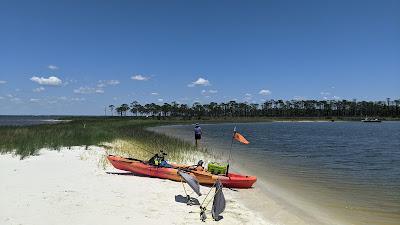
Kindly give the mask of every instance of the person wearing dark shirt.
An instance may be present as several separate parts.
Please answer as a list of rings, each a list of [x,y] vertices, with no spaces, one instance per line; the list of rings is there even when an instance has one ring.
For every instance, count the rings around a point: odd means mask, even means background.
[[[198,142],[201,138],[202,134],[202,132],[201,128],[197,122],[194,129],[195,139],[195,143],[196,147],[198,146]]]

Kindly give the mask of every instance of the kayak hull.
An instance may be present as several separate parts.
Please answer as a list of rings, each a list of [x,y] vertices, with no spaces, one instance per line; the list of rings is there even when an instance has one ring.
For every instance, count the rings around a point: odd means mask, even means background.
[[[145,162],[139,160],[127,158],[119,157],[120,156],[109,155],[107,158],[113,166],[117,169],[131,172],[138,175],[167,179],[175,181],[181,181],[181,179],[177,172],[179,168],[188,168],[188,166],[174,166],[174,168],[158,167],[159,166],[150,165]],[[224,187],[233,188],[251,188],[257,179],[255,176],[247,176],[229,172],[227,176],[223,175],[215,175],[203,170],[191,169],[189,174],[196,177],[200,184],[205,185],[211,186],[219,179]]]
[[[179,175],[177,173],[177,169],[172,168],[158,167],[149,165],[139,161],[127,159],[122,157],[109,155],[108,157],[107,157],[111,164],[117,169],[132,172],[132,173],[144,176],[154,177],[173,180],[176,181],[180,181],[181,179]]]

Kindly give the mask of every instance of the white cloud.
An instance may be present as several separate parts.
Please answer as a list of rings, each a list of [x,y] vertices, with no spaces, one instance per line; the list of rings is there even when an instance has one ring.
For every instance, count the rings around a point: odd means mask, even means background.
[[[81,87],[79,88],[74,90],[73,92],[79,94],[89,94],[100,93],[104,93],[104,90],[102,89],[90,87]]]
[[[190,84],[188,84],[188,87],[203,86],[209,86],[211,85],[209,81],[210,80],[205,79],[200,77],[201,78],[199,78],[195,81],[194,81]]]
[[[41,92],[45,90],[45,88],[41,86],[41,87],[36,88],[31,91],[35,92]]]
[[[16,102],[20,102],[21,100],[21,99],[17,97],[12,97],[14,98],[10,98],[10,101]]]
[[[109,85],[110,85],[114,86],[119,84],[121,83],[117,80],[108,80],[107,83]]]
[[[271,94],[271,91],[269,90],[263,89],[259,91],[259,94],[262,95],[266,96]]]
[[[118,80],[99,80],[98,83],[97,87],[102,88],[108,86],[114,86],[120,84],[120,81]]]
[[[152,92],[151,95],[158,95],[160,94],[156,92]]]
[[[4,99],[4,97],[0,96],[0,100]]]
[[[161,97],[160,99],[159,97],[158,102],[163,102],[164,101]]]
[[[59,69],[57,66],[53,65],[48,65],[48,69],[53,70],[55,70]]]
[[[338,96],[333,96],[334,101],[335,100],[338,100],[342,98]]]
[[[30,102],[39,102],[40,100],[41,99],[32,98],[31,97]]]
[[[57,99],[61,100],[67,100],[67,97],[63,96],[62,96]]]
[[[324,96],[331,95],[331,94],[332,93],[323,91],[319,93]]]
[[[248,93],[246,93],[244,99],[246,101],[251,101],[252,99],[252,94]]]
[[[204,88],[201,92],[202,95],[207,95],[209,98],[209,95],[214,94],[215,94],[219,91],[215,90],[204,90]]]
[[[47,77],[49,78],[33,76],[30,80],[37,83],[41,85],[58,86],[62,84],[62,80],[57,77],[53,76]]]
[[[5,95],[9,98],[13,98],[13,96],[14,95],[10,94]]]
[[[301,96],[294,96],[295,97],[292,99],[297,100],[299,101],[300,100],[305,100],[305,97]]]
[[[7,81],[1,80],[0,79],[0,84],[4,84],[8,82]]]
[[[71,98],[71,101],[84,101],[87,99],[83,98]]]
[[[131,77],[132,80],[143,81],[149,80],[151,78],[141,75],[135,75]]]

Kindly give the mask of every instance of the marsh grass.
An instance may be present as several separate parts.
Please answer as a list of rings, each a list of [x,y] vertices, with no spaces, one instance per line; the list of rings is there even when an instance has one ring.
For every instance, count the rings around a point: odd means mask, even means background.
[[[154,153],[163,150],[168,153],[168,159],[177,162],[193,162],[199,159],[198,156],[211,157],[212,154],[205,148],[197,149],[191,144],[182,140],[158,133],[147,130],[146,128],[152,126],[164,125],[182,123],[181,121],[136,120],[131,119],[97,118],[78,118],[66,123],[18,127],[8,126],[0,127],[0,153],[12,153],[18,155],[23,159],[28,156],[37,154],[40,149],[45,148],[58,150],[62,147],[81,146],[99,146],[105,148],[108,153],[118,154],[141,159],[147,159]]]

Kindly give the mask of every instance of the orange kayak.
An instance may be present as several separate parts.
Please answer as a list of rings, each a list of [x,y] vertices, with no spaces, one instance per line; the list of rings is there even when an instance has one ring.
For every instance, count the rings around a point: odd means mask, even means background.
[[[196,177],[200,184],[207,185],[213,185],[218,178],[220,180],[224,187],[233,188],[251,188],[257,179],[255,176],[250,176],[242,175],[234,173],[228,173],[227,176],[223,175],[215,175],[201,168],[197,167],[192,167],[184,165],[172,165],[172,168],[163,167],[152,165],[144,161],[138,160],[137,159],[120,157],[120,156],[109,155],[107,158],[110,162],[115,168],[120,170],[129,171],[135,174],[146,176],[173,180],[174,181],[181,181],[181,178],[178,174],[178,169],[184,169],[191,175]]]

